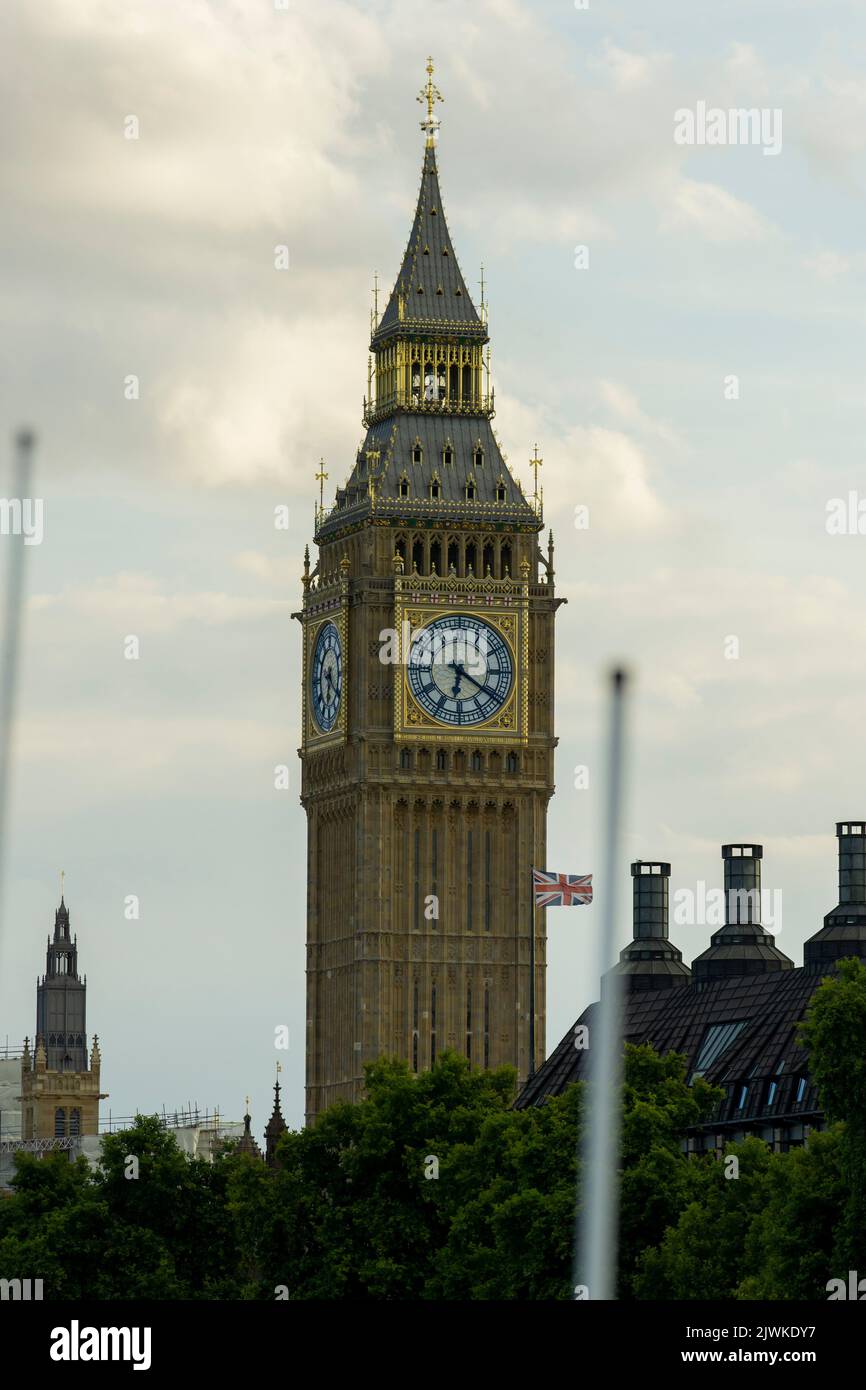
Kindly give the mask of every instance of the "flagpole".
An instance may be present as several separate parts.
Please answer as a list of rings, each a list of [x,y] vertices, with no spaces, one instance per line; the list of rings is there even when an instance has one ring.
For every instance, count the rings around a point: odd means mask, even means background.
[[[535,1074],[535,931],[536,924],[535,919],[534,881],[531,868],[530,873],[530,893],[529,897],[530,929],[530,953],[529,1010],[529,1054],[528,1079],[532,1079]]]

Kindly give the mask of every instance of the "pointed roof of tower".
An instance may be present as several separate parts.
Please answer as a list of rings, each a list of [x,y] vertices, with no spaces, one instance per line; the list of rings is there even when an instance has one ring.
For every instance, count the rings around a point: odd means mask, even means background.
[[[382,317],[373,334],[373,345],[399,328],[416,327],[473,331],[486,340],[486,329],[473,303],[460,269],[451,239],[442,203],[436,156],[436,140],[439,122],[433,118],[433,101],[443,99],[432,83],[432,60],[427,61],[428,82],[419,99],[427,102],[428,116],[421,124],[426,137],[418,199],[413,223],[401,268]]]
[[[265,1134],[267,1138],[275,1139],[288,1129],[280,1108],[280,1093],[281,1089],[278,1079],[274,1086],[275,1099],[273,1111],[265,1129]]]
[[[243,1152],[259,1160],[263,1160],[263,1156],[260,1149],[251,1132],[251,1116],[249,1112],[249,1098],[247,1098],[247,1110],[244,1116],[244,1132],[238,1143],[238,1152]]]

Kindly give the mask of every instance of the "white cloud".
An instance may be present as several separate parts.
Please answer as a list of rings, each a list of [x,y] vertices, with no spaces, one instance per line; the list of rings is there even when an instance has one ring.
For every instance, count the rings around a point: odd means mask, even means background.
[[[673,188],[663,216],[663,225],[671,230],[692,232],[711,242],[763,241],[772,231],[770,224],[761,214],[747,203],[716,184],[681,178]]]

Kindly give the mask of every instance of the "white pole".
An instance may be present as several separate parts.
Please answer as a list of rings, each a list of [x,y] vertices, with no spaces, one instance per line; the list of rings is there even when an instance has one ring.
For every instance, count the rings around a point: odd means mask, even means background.
[[[596,1008],[589,1035],[590,1071],[582,1172],[577,1188],[582,1201],[578,1209],[574,1271],[575,1299],[596,1301],[616,1299],[620,1153],[622,1043],[621,1022],[622,978],[614,974],[605,981],[601,1000]],[[601,936],[599,950],[601,976],[616,962],[617,885],[620,866],[620,830],[624,751],[624,717],[625,673],[619,669],[613,673],[609,741]]]

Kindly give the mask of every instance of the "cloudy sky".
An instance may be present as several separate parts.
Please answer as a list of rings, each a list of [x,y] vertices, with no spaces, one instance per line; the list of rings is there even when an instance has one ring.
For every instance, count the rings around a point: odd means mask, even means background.
[[[63,870],[114,1114],[199,1102],[237,1117],[249,1092],[259,1131],[269,1113],[276,1025],[291,1029],[284,1073],[287,1119],[303,1116],[305,818],[298,802],[300,568],[323,455],[331,488],[345,479],[360,439],[373,271],[388,289],[405,248],[421,165],[418,93],[430,51],[444,97],[439,161],[450,226],[469,284],[483,261],[489,290],[498,435],[523,482],[536,439],[558,560],[557,793],[551,805],[549,868],[601,873],[605,670],[622,658],[634,673],[620,935],[629,938],[629,859],[671,859],[674,888],[719,884],[722,841],[763,841],[766,886],[783,890],[782,948],[794,958],[836,900],[834,821],[866,812],[862,715],[866,654],[866,536],[827,534],[827,503],[865,492],[863,363],[866,322],[866,16],[857,0],[731,0],[726,4],[483,0],[409,4],[235,0],[7,0],[0,11],[3,230],[0,496],[11,488],[11,432],[25,421],[38,431],[36,494],[45,499],[45,541],[27,549],[27,603],[0,959],[0,1043],[34,1032],[36,984]],[[596,993],[595,909],[550,914],[549,1048]],[[674,141],[675,111],[700,104],[781,111],[782,152],[743,145],[683,146]],[[673,929],[687,961],[706,946],[709,926]],[[274,765],[291,766],[291,789],[274,790]],[[290,506],[291,529],[274,530],[277,505]],[[590,768],[589,790],[574,788],[576,765]],[[124,900],[138,895],[140,920],[125,920]],[[274,269],[276,245],[289,247],[289,269]],[[140,659],[123,658],[127,636],[139,637]],[[589,508],[590,528],[575,530],[575,507]]]

